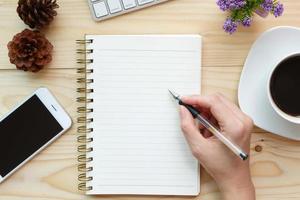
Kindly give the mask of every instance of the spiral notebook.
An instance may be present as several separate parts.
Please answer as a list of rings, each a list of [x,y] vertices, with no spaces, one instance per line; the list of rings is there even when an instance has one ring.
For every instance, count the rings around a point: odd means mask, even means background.
[[[178,111],[178,107],[167,90],[171,89],[181,94],[199,94],[201,81],[201,37],[197,35],[142,35],[120,36],[86,35],[85,39],[76,41],[84,48],[77,51],[84,57],[78,59],[78,63],[84,64],[78,71],[81,75],[77,81],[82,84],[77,91],[83,95],[77,99],[83,105],[78,108],[79,116],[78,120],[79,144],[78,150],[82,154],[78,156],[79,165],[79,189],[86,191],[86,194],[182,195],[197,195],[200,191],[200,175],[198,162],[192,155],[181,131]]]

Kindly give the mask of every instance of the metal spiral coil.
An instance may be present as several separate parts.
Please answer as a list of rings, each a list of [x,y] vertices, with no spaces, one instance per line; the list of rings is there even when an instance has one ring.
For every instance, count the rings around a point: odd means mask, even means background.
[[[93,138],[89,138],[84,135],[81,135],[77,137],[78,144],[79,143],[89,143],[93,141]]]
[[[80,93],[85,93],[85,94],[89,93],[93,93],[95,91],[93,89],[83,88],[77,88],[77,92]]]
[[[77,113],[92,113],[93,111],[93,109],[91,108],[82,107],[78,107],[77,109]]]
[[[92,103],[93,101],[93,99],[91,99],[84,97],[77,97],[76,101],[79,103]]]
[[[93,189],[92,186],[88,186],[87,187],[86,182],[81,182],[80,184],[79,182],[78,189],[81,191],[89,191]]]
[[[77,83],[92,83],[95,81],[93,79],[79,78],[77,79]]]
[[[93,122],[93,118],[79,117],[77,119],[77,123],[89,123]]]
[[[93,73],[93,69],[79,68],[77,69],[77,73],[84,73],[88,74]]]
[[[77,49],[76,52],[78,54],[88,54],[93,53],[93,49]]]
[[[83,40],[76,40],[76,44],[83,44],[84,45],[93,43],[93,40],[91,39],[87,39]]]
[[[81,172],[88,172],[93,171],[93,167],[87,167],[86,164],[79,164],[78,167],[78,171]]]
[[[95,91],[87,86],[95,81],[87,78],[87,74],[93,73],[93,69],[88,69],[86,65],[93,63],[93,59],[87,59],[86,55],[93,53],[93,49],[87,49],[85,44],[89,44],[93,43],[93,39],[87,39],[85,40],[75,40],[78,45],[84,46],[84,48],[77,49],[76,52],[81,58],[77,58],[77,63],[81,65],[81,67],[77,69],[77,73],[81,75],[77,79],[77,83],[81,85],[77,89],[77,93],[81,95],[75,101],[81,105],[77,109],[78,116],[77,121],[78,125],[77,130],[78,135],[77,140],[79,144],[77,150],[79,152],[79,156],[77,157],[78,163],[78,169],[79,173],[78,178],[79,181],[78,188],[81,191],[89,191],[93,189],[92,186],[88,186],[87,182],[92,181],[93,177],[86,175],[94,169],[86,164],[94,159],[87,156],[88,153],[93,151],[93,148],[88,145],[89,143],[93,142],[93,138],[89,137],[89,133],[93,133],[93,128],[90,127],[92,122],[93,122],[93,118],[88,118],[87,114],[93,112],[93,108],[87,108],[94,101],[92,98],[88,98],[86,95]]]

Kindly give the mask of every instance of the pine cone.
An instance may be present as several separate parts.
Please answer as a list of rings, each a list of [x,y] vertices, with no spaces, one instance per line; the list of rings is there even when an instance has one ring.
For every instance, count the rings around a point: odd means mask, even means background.
[[[52,44],[38,31],[32,31],[28,29],[24,29],[21,33],[16,34],[13,38],[13,40],[9,42],[7,46],[9,51],[8,55],[11,63],[16,65],[17,69],[26,71],[37,72],[43,68],[47,64],[51,62],[52,58],[51,51],[52,53],[53,48]]]
[[[54,18],[57,14],[58,13],[54,10],[59,7],[55,0],[19,0],[17,10],[19,17],[23,20],[25,24],[29,25],[30,28],[35,28],[40,29],[44,27],[49,24]]]

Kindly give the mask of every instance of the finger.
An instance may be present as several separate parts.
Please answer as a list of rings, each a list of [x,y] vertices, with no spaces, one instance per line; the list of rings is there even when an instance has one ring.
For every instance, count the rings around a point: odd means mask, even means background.
[[[233,136],[233,134],[239,132],[236,130],[240,128],[237,127],[244,127],[243,123],[234,113],[223,101],[220,95],[211,95],[207,96],[195,96],[187,97],[183,98],[183,101],[199,105],[201,108],[201,106],[206,108],[209,109],[212,115],[217,121],[221,131],[225,134],[229,136]],[[249,127],[253,127],[251,126],[249,125]]]
[[[253,122],[251,118],[246,115],[246,114],[241,111],[237,105],[233,103],[222,95],[220,95],[221,99],[224,103],[233,113],[234,114],[237,116],[238,120],[248,127],[251,128],[252,128],[253,124]]]
[[[195,104],[199,106],[200,107],[210,110],[211,114],[215,117],[218,122],[219,123],[223,124],[227,124],[229,121],[229,119],[231,119],[234,117],[236,117],[230,109],[225,105],[223,101],[220,97],[219,95],[213,95],[203,96],[195,95],[193,96],[186,96],[182,97],[182,101],[188,104]]]
[[[225,105],[230,109],[231,109],[234,114],[241,119],[244,119],[245,117],[244,113],[241,112],[241,111],[236,104],[232,103],[229,99],[225,98],[222,94],[218,94]]]
[[[192,147],[196,145],[201,144],[205,142],[203,137],[200,133],[199,129],[198,129],[193,117],[192,116],[188,110],[183,106],[180,106],[180,112],[181,124],[181,128],[184,133],[184,135],[186,138],[190,146]]]
[[[184,103],[192,105],[196,105],[194,106],[202,109],[209,109],[211,106],[208,101],[208,96],[192,95],[190,96],[185,96],[181,97],[181,99]]]
[[[210,109],[209,111],[210,106],[206,103],[206,99],[205,101],[206,96],[194,95],[190,95],[192,96],[182,96],[181,99],[184,103],[191,105],[203,114],[204,113],[208,114],[209,115],[210,113]],[[203,101],[202,99],[203,97]]]

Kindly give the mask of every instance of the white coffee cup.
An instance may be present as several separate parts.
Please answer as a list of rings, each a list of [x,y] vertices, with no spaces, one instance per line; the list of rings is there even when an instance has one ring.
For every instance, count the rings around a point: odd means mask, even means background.
[[[300,116],[293,116],[289,114],[288,114],[280,109],[276,104],[273,99],[272,95],[271,94],[271,80],[275,70],[282,62],[292,57],[296,56],[300,56],[300,52],[296,52],[298,53],[293,53],[285,57],[279,61],[271,71],[268,77],[267,93],[269,101],[272,107],[277,113],[280,116],[286,120],[287,120],[293,123],[300,124]]]

